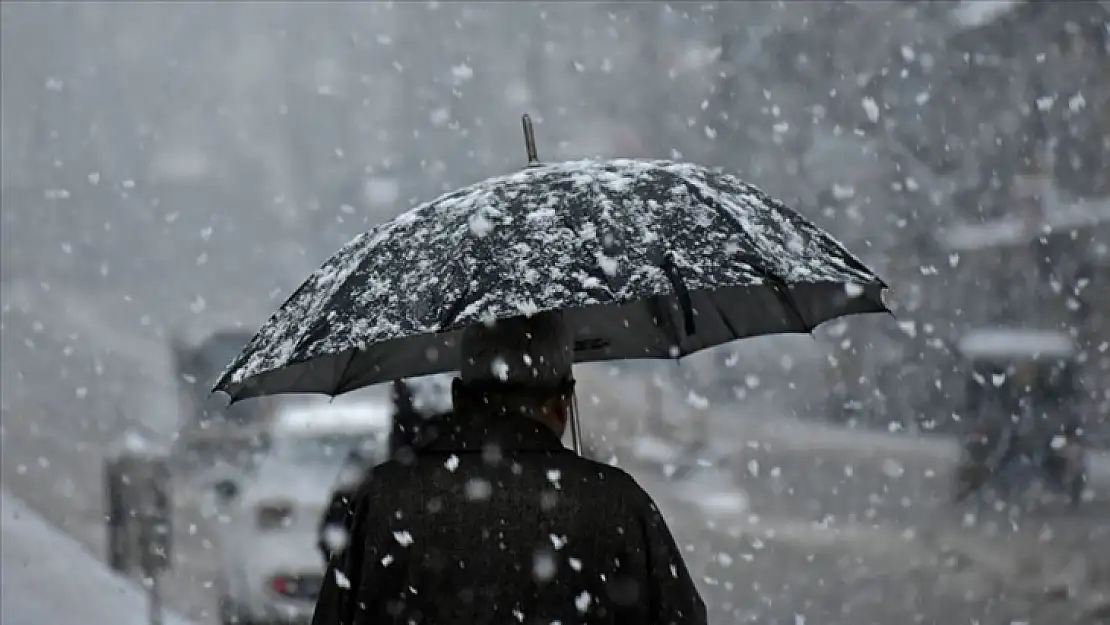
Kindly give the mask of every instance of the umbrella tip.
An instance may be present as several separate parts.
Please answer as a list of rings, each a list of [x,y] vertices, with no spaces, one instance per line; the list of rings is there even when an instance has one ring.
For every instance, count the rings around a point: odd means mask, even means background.
[[[522,117],[522,123],[526,150],[528,161],[528,166],[536,166],[540,165],[533,126],[531,118],[529,114],[525,113]]]

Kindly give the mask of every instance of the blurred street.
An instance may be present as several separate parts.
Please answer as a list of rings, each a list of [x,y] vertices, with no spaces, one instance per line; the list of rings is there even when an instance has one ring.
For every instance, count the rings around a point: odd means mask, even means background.
[[[722,412],[711,417],[712,444],[705,453],[721,460],[726,478],[699,482],[696,468],[685,481],[679,473],[666,477],[667,468],[630,458],[617,458],[660,501],[718,622],[799,623],[886,625],[903,622],[1008,624],[1013,621],[1049,625],[1087,625],[1082,612],[1094,605],[1107,580],[1091,579],[1098,555],[1110,549],[1110,478],[1105,458],[1095,461],[1094,499],[1073,513],[1063,505],[1009,520],[1004,513],[945,503],[955,452],[950,444],[871,433],[825,430],[825,426]],[[169,438],[170,426],[155,399],[160,383],[159,343],[126,334],[116,322],[131,315],[125,302],[61,299],[56,293],[8,284],[4,292],[2,362],[5,373],[3,393],[3,484],[98,554],[104,554],[100,460],[129,427],[155,439]],[[203,622],[213,622],[211,543],[204,536],[219,518],[203,518],[198,508],[185,506],[178,511],[174,568],[168,582],[174,608]]]

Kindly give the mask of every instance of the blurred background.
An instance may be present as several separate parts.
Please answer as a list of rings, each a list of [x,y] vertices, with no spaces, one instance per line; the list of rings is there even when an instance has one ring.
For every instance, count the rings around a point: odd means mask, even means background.
[[[170,445],[182,427],[182,387],[174,368],[174,345],[232,328],[250,334],[325,257],[360,232],[455,187],[524,166],[518,116],[533,114],[542,160],[627,156],[689,160],[733,171],[828,229],[888,281],[893,317],[838,320],[805,337],[765,337],[711,350],[682,361],[599,366],[584,379],[583,420],[597,447],[624,460],[620,441],[640,435],[667,442],[731,438],[734,471],[721,478],[744,497],[744,506],[677,523],[675,532],[704,558],[695,568],[720,622],[813,623],[1005,622],[1037,613],[1053,625],[1096,622],[1071,589],[1048,608],[1015,587],[1067,569],[1094,544],[1109,546],[1105,507],[1059,523],[1076,544],[1038,555],[1037,574],[969,564],[957,571],[925,567],[894,576],[845,534],[828,545],[802,530],[772,564],[723,528],[751,512],[771,465],[800,468],[767,488],[767,506],[800,523],[849,517],[874,522],[875,496],[890,499],[895,530],[969,526],[961,512],[916,509],[945,495],[950,450],[923,452],[966,430],[971,365],[957,345],[972,332],[985,330],[1013,350],[1031,330],[1065,337],[1073,344],[1074,402],[1093,448],[1110,446],[1110,9],[1106,2],[982,2],[506,3],[3,3],[2,57],[2,385],[4,486],[99,553],[103,551],[99,462],[127,431]],[[176,609],[203,623],[217,618],[206,548],[194,535],[175,569]],[[856,480],[871,465],[874,480],[833,506],[824,495]],[[974,599],[962,599],[969,569],[989,577]],[[951,558],[951,544],[922,552]]]

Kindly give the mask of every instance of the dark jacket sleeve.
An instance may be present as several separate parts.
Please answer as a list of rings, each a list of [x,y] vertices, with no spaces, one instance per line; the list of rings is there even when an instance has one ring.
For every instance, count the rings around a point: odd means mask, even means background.
[[[647,609],[651,625],[707,625],[708,619],[706,607],[688,571],[679,549],[662,515],[648,494],[644,493],[645,502],[641,513],[640,524],[647,569]]]
[[[321,553],[325,563],[329,562],[333,555],[332,550],[326,539],[327,530],[332,527],[343,527],[349,530],[351,511],[350,503],[354,493],[350,487],[340,486],[333,491],[328,505],[321,519],[317,529],[317,546]]]
[[[330,558],[313,614],[312,625],[352,625],[356,616],[355,610],[364,554],[362,547],[366,541],[364,515],[344,513],[344,524],[348,533],[347,548]],[[357,508],[357,501],[365,498],[365,494],[360,492],[352,496],[356,499],[344,506],[345,511]]]

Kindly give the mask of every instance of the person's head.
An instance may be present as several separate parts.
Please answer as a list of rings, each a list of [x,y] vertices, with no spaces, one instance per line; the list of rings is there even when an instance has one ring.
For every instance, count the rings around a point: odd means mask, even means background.
[[[460,343],[461,357],[460,376],[452,386],[452,399],[457,412],[480,411],[485,413],[523,415],[544,423],[561,437],[564,433],[572,402],[574,384],[572,370],[574,357],[573,334],[559,312],[550,312],[532,316],[516,318],[472,326],[464,330]]]

